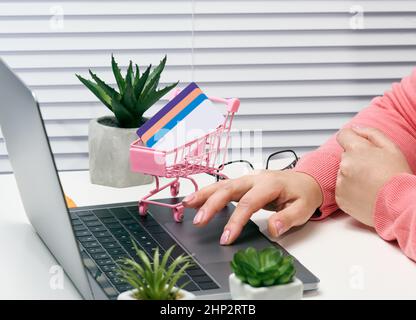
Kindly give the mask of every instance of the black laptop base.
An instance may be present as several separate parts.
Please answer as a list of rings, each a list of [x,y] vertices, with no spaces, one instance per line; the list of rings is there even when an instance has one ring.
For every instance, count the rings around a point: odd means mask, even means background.
[[[250,221],[246,226],[237,241],[231,246],[219,246],[219,238],[225,224],[233,211],[234,207],[231,203],[225,208],[204,228],[198,228],[192,225],[194,210],[186,209],[183,223],[174,222],[170,209],[165,207],[149,205],[147,216],[143,217],[138,214],[137,202],[124,203],[75,208],[70,210],[71,219],[75,235],[78,241],[83,262],[89,273],[89,278],[93,278],[109,299],[116,299],[119,293],[131,289],[131,286],[120,280],[117,272],[119,260],[127,257],[137,261],[132,241],[147,253],[150,259],[153,254],[154,248],[159,247],[162,255],[171,245],[176,245],[171,257],[175,258],[182,254],[189,254],[193,256],[195,266],[189,269],[186,276],[179,281],[178,285],[188,282],[185,289],[198,295],[228,291],[228,276],[231,272],[229,262],[236,251],[251,246],[259,249],[272,245],[282,250],[284,254],[289,254],[277,244],[268,240],[258,229],[257,225]],[[295,258],[295,264],[297,271],[297,277],[304,282],[305,290],[316,289],[319,280]],[[176,203],[179,198],[157,200],[169,203]]]

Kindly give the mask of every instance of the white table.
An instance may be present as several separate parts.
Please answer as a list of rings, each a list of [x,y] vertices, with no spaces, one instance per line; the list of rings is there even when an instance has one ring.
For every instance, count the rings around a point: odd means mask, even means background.
[[[304,295],[308,299],[370,299],[374,298],[403,299],[416,298],[416,264],[404,256],[396,245],[384,242],[373,232],[345,215],[338,215],[329,218],[323,222],[310,222],[306,225],[283,236],[277,241],[283,246],[321,279],[320,287],[318,291]],[[52,289],[50,285],[52,267],[57,263],[36,234],[25,215],[13,175],[0,175],[0,244],[1,254],[0,279],[0,299],[80,299],[79,295],[69,280],[65,278],[63,289]],[[92,185],[89,183],[88,172],[66,172],[60,174],[65,192],[72,197],[78,206],[130,201],[135,200],[146,192],[152,185],[123,189],[116,189]],[[264,230],[268,212],[261,210],[252,218]],[[212,178],[202,174],[198,179],[200,185],[212,182]],[[181,190],[181,195],[189,192],[191,186],[184,183]],[[160,196],[169,196],[167,192]]]

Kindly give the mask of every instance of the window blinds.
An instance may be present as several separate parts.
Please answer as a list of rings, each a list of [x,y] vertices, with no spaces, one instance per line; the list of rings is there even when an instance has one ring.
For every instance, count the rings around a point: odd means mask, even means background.
[[[367,105],[373,96],[382,94],[393,82],[410,73],[416,61],[416,0],[321,1],[302,0],[125,0],[119,1],[103,0],[91,1],[69,0],[58,1],[16,0],[0,1],[0,55],[31,88],[38,97],[59,170],[88,169],[88,121],[108,112],[75,78],[74,73],[86,75],[89,67],[106,80],[114,84],[110,66],[110,54],[114,53],[122,66],[126,67],[130,59],[142,65],[157,63],[164,54],[168,53],[168,65],[162,79],[162,84],[180,80],[183,85],[193,80],[197,82],[207,94],[228,97],[240,97],[242,104],[235,121],[232,147],[247,149],[260,146],[247,136],[257,136],[261,129],[262,152],[266,154],[278,149],[292,148],[301,153],[315,149],[358,111]],[[11,172],[3,137],[0,133],[0,172]]]

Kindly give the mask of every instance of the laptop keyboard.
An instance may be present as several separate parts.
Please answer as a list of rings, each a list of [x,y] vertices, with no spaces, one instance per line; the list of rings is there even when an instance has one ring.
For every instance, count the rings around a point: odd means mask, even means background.
[[[133,288],[120,279],[117,273],[119,259],[129,258],[139,262],[131,240],[134,240],[137,246],[146,252],[151,260],[155,249],[158,246],[162,256],[169,247],[175,245],[172,255],[173,259],[186,253],[180,246],[159,224],[149,213],[145,217],[139,216],[137,205],[78,211],[71,211],[71,220],[76,237],[80,246],[83,263],[110,299],[116,299],[119,293]],[[216,289],[218,285],[193,260],[194,266],[187,270],[186,275],[178,282],[179,286],[189,281],[189,283],[183,288],[189,291]],[[174,261],[171,257],[170,263]]]

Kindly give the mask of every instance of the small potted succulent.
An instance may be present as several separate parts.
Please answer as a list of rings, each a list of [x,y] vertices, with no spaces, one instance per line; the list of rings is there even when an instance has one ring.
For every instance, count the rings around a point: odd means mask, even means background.
[[[269,247],[259,251],[251,247],[244,250],[240,250],[235,254],[231,263],[231,267],[234,273],[230,275],[229,279],[231,298],[237,300],[241,299],[260,300],[298,300],[302,298],[303,290],[303,283],[294,276],[296,271],[293,262],[293,258],[289,256],[283,256],[282,252],[274,247]]]
[[[138,65],[133,68],[133,64],[130,60],[126,76],[123,77],[120,68],[112,55],[111,65],[118,89],[107,84],[89,69],[92,80],[88,80],[76,74],[76,76],[115,116],[106,116],[91,120],[89,127],[89,159],[90,179],[92,183],[102,185],[116,187],[126,187],[144,184],[152,182],[152,177],[130,171],[129,156],[129,146],[137,138],[136,131],[146,120],[143,115],[147,110],[176,86],[178,82],[167,86],[162,89],[158,89],[160,77],[166,63],[167,57],[163,58],[158,66],[152,69],[152,65],[148,66],[144,72],[140,73]]]
[[[178,257],[171,262],[171,256],[174,246],[167,250],[164,255],[160,257],[159,247],[155,249],[152,263],[146,253],[138,248],[133,240],[134,247],[140,262],[137,262],[128,258],[121,260],[119,274],[122,280],[131,285],[133,289],[122,293],[118,296],[118,300],[192,300],[196,296],[182,288],[188,284],[185,283],[179,287],[176,286],[179,280],[184,276],[187,269],[192,266],[191,257],[182,255]]]

